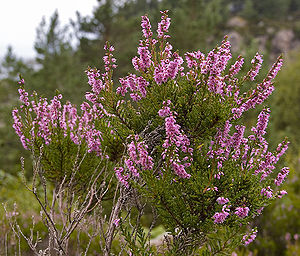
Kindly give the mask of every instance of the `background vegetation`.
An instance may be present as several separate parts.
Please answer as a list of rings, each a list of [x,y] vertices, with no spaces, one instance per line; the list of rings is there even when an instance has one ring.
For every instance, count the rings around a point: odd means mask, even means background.
[[[266,73],[271,62],[280,54],[284,54],[285,64],[277,79],[275,92],[267,104],[272,108],[270,132],[273,137],[268,140],[277,142],[287,135],[292,143],[286,160],[292,171],[285,188],[289,193],[287,197],[266,209],[265,213],[256,223],[259,228],[258,239],[248,248],[237,249],[237,254],[246,255],[251,251],[256,255],[299,255],[300,237],[300,185],[299,181],[300,161],[300,72],[300,57],[298,45],[300,45],[300,0],[162,0],[130,0],[126,1],[98,0],[98,5],[90,16],[83,16],[77,12],[77,19],[65,25],[59,23],[59,13],[54,13],[50,20],[42,20],[38,26],[35,44],[36,56],[34,60],[25,60],[15,55],[12,48],[8,48],[6,53],[0,64],[0,201],[12,208],[14,202],[17,202],[19,208],[28,212],[28,216],[22,216],[25,224],[35,210],[30,197],[24,197],[20,176],[20,154],[26,158],[30,155],[23,150],[12,128],[11,111],[17,100],[16,81],[20,72],[26,81],[26,87],[31,90],[36,90],[48,97],[54,96],[56,88],[62,92],[66,100],[76,103],[81,102],[88,87],[85,71],[88,66],[102,68],[103,45],[108,40],[115,46],[118,68],[115,73],[116,77],[123,76],[132,71],[131,59],[136,53],[136,47],[140,36],[140,15],[148,14],[155,25],[159,18],[159,10],[169,9],[172,22],[170,30],[172,46],[183,51],[199,50],[206,52],[220,42],[227,33],[235,53],[242,52],[245,59],[245,71],[249,67],[251,59],[258,50],[265,55],[262,76]],[[0,229],[5,230],[0,249],[15,246],[15,241],[7,226],[4,216],[4,211],[0,209]],[[253,122],[254,113],[247,115],[247,122]],[[27,176],[31,175],[28,167]]]

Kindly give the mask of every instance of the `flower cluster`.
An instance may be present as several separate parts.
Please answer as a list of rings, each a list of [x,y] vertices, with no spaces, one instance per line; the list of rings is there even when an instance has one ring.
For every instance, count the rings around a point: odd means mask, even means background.
[[[256,54],[252,60],[251,61],[252,67],[250,71],[249,71],[247,75],[251,81],[254,81],[255,78],[258,74],[262,64],[263,60],[263,56],[258,53],[256,53]]]
[[[230,42],[225,38],[226,39],[222,42],[221,46],[214,50],[209,52],[206,59],[206,66],[204,72],[205,73],[209,74],[208,83],[207,81],[208,88],[210,91],[223,96],[225,94],[226,86],[222,73],[225,69],[229,60],[231,59],[230,47]]]
[[[137,135],[133,136],[129,136],[133,138],[133,139],[129,145],[128,146],[128,151],[130,164],[127,165],[126,162],[127,160],[124,161],[128,168],[129,168],[135,164],[136,166],[140,166],[143,170],[151,170],[153,167],[153,161],[152,157],[148,154],[147,150],[148,146],[142,141],[139,141],[139,137],[140,136]],[[137,175],[133,175],[135,176],[139,176],[137,172]]]
[[[153,75],[155,82],[159,85],[166,82],[170,79],[174,79],[178,74],[178,73],[183,71],[183,59],[176,52],[172,53],[172,48],[171,44],[165,41],[169,36],[166,34],[170,25],[170,19],[167,14],[167,11],[161,12],[162,14],[161,21],[159,22],[157,31],[158,35],[158,39],[161,40],[160,51],[155,58],[153,57],[155,46],[158,40],[152,38],[151,25],[149,20],[147,16],[142,16],[142,21],[141,25],[143,34],[145,38],[145,41],[141,41],[138,50],[139,57],[135,56],[132,60],[132,63],[135,69],[136,70],[145,73],[149,72]],[[127,88],[129,86],[124,86],[123,80],[121,81],[122,89],[118,89],[123,92],[125,87]],[[153,65],[155,69],[150,69]]]
[[[220,197],[217,199],[217,202],[221,205],[223,205],[229,202],[229,199],[228,198]]]
[[[86,99],[93,103],[96,103],[97,99],[97,97],[100,93],[101,91],[105,89],[105,85],[102,80],[101,77],[100,71],[95,68],[93,69],[92,70],[91,68],[86,71],[88,79],[88,83],[91,87],[92,91],[92,93],[87,93],[86,95]]]
[[[20,96],[19,97],[20,101],[26,106],[29,106],[30,104],[28,96],[28,94],[23,87],[20,87],[18,90]],[[21,82],[20,84],[22,84]]]
[[[250,233],[243,236],[242,241],[244,245],[248,245],[255,240],[257,233],[257,229],[252,229],[252,231]]]
[[[112,77],[113,69],[114,69],[118,66],[114,63],[116,63],[116,60],[113,55],[114,47],[109,45],[108,41],[104,47],[105,52],[106,52],[104,57],[103,58],[105,72],[101,73],[99,69],[93,68],[88,68],[86,72],[88,79],[88,84],[90,85],[92,92],[87,92],[86,95],[86,99],[95,105],[99,100],[103,99],[100,95],[101,91],[105,90],[106,91],[111,91],[112,89],[112,82],[113,84]]]
[[[233,119],[237,119],[241,117],[242,113],[247,111],[250,109],[255,108],[255,106],[261,104],[270,96],[274,89],[273,83],[273,79],[275,78],[283,63],[283,60],[281,56],[280,56],[274,64],[268,73],[267,77],[260,83],[257,85],[258,86],[251,91],[250,91],[246,97],[240,96],[242,97],[236,97],[236,102],[238,106],[232,109],[232,113],[234,114]]]
[[[228,206],[228,205],[225,204],[222,208],[222,211],[221,212],[217,212],[213,215],[214,223],[219,224],[223,223],[225,220],[230,214],[230,210]]]
[[[278,190],[277,196],[278,198],[282,198],[282,196],[287,194],[287,191],[283,190],[279,191]]]
[[[250,130],[253,131],[256,136],[261,142],[263,141],[263,137],[266,133],[266,131],[265,131],[267,127],[270,115],[270,109],[267,108],[260,112],[260,114],[258,116],[257,125]]]
[[[244,63],[244,58],[242,56],[238,56],[238,57],[235,63],[230,67],[229,72],[229,76],[232,77],[240,72],[241,69]]]
[[[22,118],[17,109],[14,109],[12,113],[14,120],[13,128],[14,128],[21,141],[24,148],[29,149],[34,146],[34,142],[37,138],[41,138],[46,145],[50,144],[52,140],[57,134],[57,129],[62,129],[64,137],[69,136],[74,143],[78,145],[85,141],[88,147],[88,152],[94,152],[98,155],[102,155],[102,149],[101,145],[102,137],[102,132],[95,127],[95,119],[102,117],[102,113],[94,107],[92,108],[88,103],[84,102],[81,106],[82,113],[78,115],[76,107],[69,102],[63,105],[61,102],[62,95],[59,94],[52,99],[49,104],[46,98],[41,98],[38,100],[29,101],[29,99],[26,100],[26,108],[21,108],[21,112],[24,112],[25,115],[30,115],[31,123],[26,126],[23,125]],[[20,96],[29,94],[23,89],[19,90]]]
[[[171,49],[172,49],[171,45],[167,44],[164,53],[167,52],[169,53],[165,55],[169,57],[164,58],[166,59],[161,60],[160,64],[157,65],[154,70],[154,79],[157,84],[160,85],[164,82],[166,82],[170,79],[174,79],[177,76],[178,72],[182,71],[183,69],[182,65],[183,63],[183,59],[176,53],[171,54]],[[170,59],[171,55],[173,58],[173,60]]]
[[[164,11],[159,12],[162,14],[161,19],[161,20],[158,24],[158,30],[157,28],[158,38],[162,39],[166,39],[171,36],[165,34],[169,32],[168,31],[170,24],[170,19],[167,14],[168,12],[168,10]]]
[[[136,136],[132,136],[128,137],[133,139],[132,140],[128,145],[128,158],[125,158],[124,162],[126,167],[126,168],[129,172],[126,176],[121,173],[125,172],[124,168],[120,167],[115,168],[115,172],[118,180],[126,187],[128,188],[129,186],[128,181],[127,181],[130,176],[130,174],[135,177],[140,177],[140,175],[138,171],[138,169],[146,170],[150,170],[152,169],[154,164],[153,160],[151,156],[149,156],[147,149],[148,147],[144,142],[140,140],[138,135],[134,135]]]
[[[216,200],[218,204],[223,205],[222,210],[221,212],[217,212],[213,215],[214,223],[218,224],[223,223],[228,216],[230,216],[230,209],[231,205],[227,204],[229,203],[229,199],[228,198],[220,197]],[[235,210],[234,214],[236,214],[239,218],[244,219],[247,215],[248,217],[249,209],[248,207],[237,207]]]
[[[129,176],[128,174],[126,175],[121,174],[124,172],[124,168],[122,167],[115,167],[114,169],[116,176],[120,183],[124,185],[127,188],[129,188],[129,184],[127,180],[128,180]]]
[[[251,131],[254,133],[245,138],[244,136],[245,126],[239,125],[235,125],[236,132],[231,135],[229,134],[231,126],[232,126],[229,120],[225,123],[223,130],[219,129],[214,140],[211,141],[210,149],[207,154],[208,158],[217,159],[217,164],[216,169],[218,173],[214,176],[220,180],[220,172],[223,176],[225,174],[221,171],[224,162],[230,159],[236,162],[240,161],[241,163],[242,170],[252,171],[256,175],[260,174],[262,180],[269,176],[275,168],[276,163],[279,161],[280,157],[284,154],[288,147],[288,142],[286,141],[279,144],[275,152],[268,151],[268,143],[264,137],[269,117],[269,109],[265,109],[259,114],[256,127],[252,127]],[[284,176],[280,176],[279,180]]]
[[[147,39],[151,38],[153,34],[151,30],[151,24],[148,17],[147,16],[143,16],[141,17],[142,19],[141,24],[143,36]]]
[[[116,68],[117,67],[116,62],[116,60],[113,55],[113,51],[116,49],[112,46],[108,44],[110,43],[106,42],[105,47],[104,45],[105,55],[103,56],[104,66],[105,72],[102,74],[105,80],[110,83],[109,79],[111,79],[111,74],[112,70]]]
[[[270,186],[266,186],[268,187],[262,189],[261,191],[261,195],[266,196],[268,198],[272,198],[273,196],[273,188],[272,190]]]
[[[278,186],[280,186],[282,184],[286,177],[289,173],[289,168],[287,167],[283,167],[285,168],[282,168],[280,173],[278,173],[277,177],[274,181],[274,183]]]
[[[14,109],[12,112],[13,120],[13,127],[16,133],[19,137],[20,140],[22,144],[25,149],[29,149],[28,146],[30,144],[30,140],[27,138],[25,136],[23,132],[23,123],[21,122],[21,118],[18,113],[19,112],[18,109]]]
[[[226,36],[221,45],[208,53],[206,58],[204,54],[199,51],[193,52],[186,52],[185,57],[188,68],[191,68],[187,73],[187,79],[195,81],[200,84],[203,79],[203,74],[208,76],[207,80],[205,84],[210,92],[224,96],[230,94],[233,88],[225,83],[227,76],[223,76],[223,73],[228,63],[232,56],[230,50],[231,45]],[[235,68],[234,66],[232,69],[236,69],[235,71],[231,71],[233,74],[238,72],[242,64],[239,61]]]
[[[158,111],[160,117],[165,117],[165,122],[166,138],[163,144],[163,148],[165,148],[162,154],[162,158],[168,160],[171,165],[173,170],[179,177],[184,178],[190,178],[190,174],[187,173],[185,169],[191,165],[190,161],[193,161],[192,156],[193,148],[190,147],[190,142],[187,136],[183,134],[183,133],[180,129],[180,125],[176,124],[176,120],[175,118],[176,112],[172,112],[170,108],[171,101],[169,99],[167,102],[163,102],[164,107]],[[184,158],[180,159],[180,152],[187,154]]]
[[[120,82],[121,86],[117,88],[117,93],[121,94],[124,97],[127,92],[129,88],[132,93],[130,95],[130,96],[134,101],[138,101],[145,97],[147,93],[146,88],[149,84],[143,77],[137,77],[136,75],[132,74],[131,74],[124,78],[120,78]]]
[[[249,209],[248,207],[237,207],[235,211],[235,214],[240,218],[245,218],[247,215],[248,217]]]

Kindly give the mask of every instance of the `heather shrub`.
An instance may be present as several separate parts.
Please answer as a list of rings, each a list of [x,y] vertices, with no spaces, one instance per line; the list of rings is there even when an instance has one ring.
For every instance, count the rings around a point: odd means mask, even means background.
[[[34,92],[31,96],[26,90],[25,82],[21,78],[19,91],[21,106],[13,110],[14,128],[24,148],[32,152],[33,160],[33,176],[32,185],[25,184],[41,205],[44,221],[49,231],[49,241],[46,248],[39,250],[46,254],[68,255],[72,235],[82,223],[96,212],[92,223],[97,231],[90,233],[89,240],[82,249],[86,255],[93,253],[88,249],[92,242],[98,243],[98,253],[105,255],[213,255],[231,253],[239,244],[248,245],[255,239],[258,229],[248,225],[271,202],[288,192],[279,189],[289,172],[289,168],[276,169],[276,165],[289,146],[287,140],[281,141],[273,151],[265,138],[270,112],[268,106],[261,106],[274,90],[274,79],[282,65],[282,57],[278,58],[263,81],[255,81],[263,60],[258,52],[251,61],[251,68],[245,76],[238,76],[245,59],[240,56],[231,64],[230,42],[225,37],[221,44],[206,54],[199,51],[185,53],[181,56],[168,42],[170,19],[165,10],[158,25],[156,38],[153,34],[148,16],[142,16],[142,27],[143,39],[139,44],[136,57],[131,60],[136,72],[114,82],[113,73],[118,61],[113,57],[114,48],[109,43],[105,44],[104,71],[89,67],[86,72],[91,90],[85,94],[86,100],[78,108],[69,102],[63,103],[60,92],[49,101]],[[241,121],[242,115],[253,108],[262,108],[256,123],[251,127],[245,127]],[[151,244],[151,231],[159,224],[163,225],[166,235],[157,248]],[[248,91],[240,94],[243,84],[251,81],[253,85]],[[37,247],[30,245],[31,249],[37,253]],[[49,189],[54,192],[48,197]]]

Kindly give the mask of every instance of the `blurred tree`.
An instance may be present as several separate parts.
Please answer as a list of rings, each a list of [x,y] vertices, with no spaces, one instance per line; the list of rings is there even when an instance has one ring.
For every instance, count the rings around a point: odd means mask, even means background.
[[[31,66],[24,62],[23,58],[18,58],[13,51],[13,48],[10,46],[8,46],[7,51],[1,63],[0,73],[0,77],[10,81],[12,82],[16,81],[19,75],[19,74],[30,73],[33,71]]]
[[[60,27],[58,11],[56,11],[51,17],[48,26],[44,17],[37,30],[37,36],[34,47],[37,53],[37,57],[36,60],[39,66],[34,75],[28,78],[28,84],[32,89],[41,91],[43,93],[49,96],[54,94],[55,88],[63,92],[66,98],[74,102],[78,102],[82,101],[84,93],[87,87],[84,87],[85,77],[84,71],[86,67],[80,63],[79,57],[72,45],[73,34],[69,30],[69,26]]]
[[[11,116],[12,106],[16,104],[17,100],[16,93],[17,85],[17,81],[19,74],[32,74],[33,70],[32,66],[24,61],[24,60],[16,56],[11,46],[9,46],[5,55],[0,65],[1,69],[0,78],[1,78],[0,83],[0,170],[11,173],[15,174],[20,170],[20,166],[19,155],[21,150],[26,155],[30,155],[26,152],[25,152],[16,138],[15,133],[12,127],[12,120]]]
[[[163,9],[169,9],[169,7],[172,11],[173,24],[170,29],[172,36],[171,41],[175,49],[182,49],[183,53],[185,51],[199,50],[204,51],[210,49],[209,45],[215,44],[218,40],[219,43],[223,38],[224,34],[223,33],[224,25],[227,18],[228,10],[223,0],[215,0],[209,1],[203,0],[199,1],[191,0],[179,0],[177,6],[172,8],[170,1],[162,1]]]
[[[154,24],[159,20],[159,10],[170,9],[170,16],[174,22],[170,29],[170,33],[174,35],[170,40],[175,49],[189,50],[202,49],[209,49],[211,44],[222,41],[224,35],[223,32],[226,21],[228,17],[228,9],[225,0],[214,0],[210,1],[206,0],[177,0],[173,1],[167,0],[140,0],[142,1],[131,0],[127,1],[99,0],[98,5],[91,16],[83,17],[77,12],[77,21],[72,22],[74,28],[79,42],[78,50],[82,61],[92,66],[99,66],[100,61],[97,56],[104,54],[103,46],[108,39],[118,50],[117,56],[119,68],[116,72],[115,76],[123,76],[128,72],[132,71],[130,60],[136,53],[136,46],[140,33],[135,28],[139,26],[140,16],[146,14],[150,17]],[[154,32],[157,29],[153,28]]]
[[[249,20],[254,19],[258,18],[257,17],[257,11],[255,9],[254,4],[252,0],[246,0],[244,6],[244,7],[241,13],[242,16]]]
[[[131,59],[136,53],[136,43],[139,39],[140,33],[136,28],[139,27],[140,16],[146,13],[151,16],[152,10],[155,9],[158,13],[158,0],[149,1],[145,0],[137,1],[133,0],[127,1],[118,1],[108,0],[104,1],[98,0],[98,5],[93,12],[92,16],[83,17],[77,12],[77,21],[73,22],[73,27],[75,27],[76,33],[79,43],[78,50],[80,55],[81,61],[91,66],[103,67],[102,62],[98,56],[103,56],[104,52],[103,47],[106,41],[110,41],[112,45],[114,45],[118,51],[116,57],[118,61],[117,63],[119,67],[115,75],[118,76],[122,76],[131,71]]]
[[[260,18],[267,17],[265,18],[278,19],[285,19],[287,16],[288,12],[290,9],[291,0],[263,0],[265,1],[257,0],[252,0],[254,8],[258,13]]]

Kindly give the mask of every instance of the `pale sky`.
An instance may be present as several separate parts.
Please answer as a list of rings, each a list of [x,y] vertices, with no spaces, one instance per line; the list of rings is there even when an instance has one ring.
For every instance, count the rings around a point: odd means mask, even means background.
[[[7,50],[8,45],[12,46],[15,54],[20,57],[27,58],[32,58],[35,54],[33,46],[36,36],[36,29],[45,15],[47,23],[49,25],[49,19],[56,9],[58,10],[60,23],[63,25],[68,23],[69,19],[75,19],[77,10],[84,16],[92,14],[93,7],[97,6],[97,0],[0,0],[0,57],[3,57]]]

